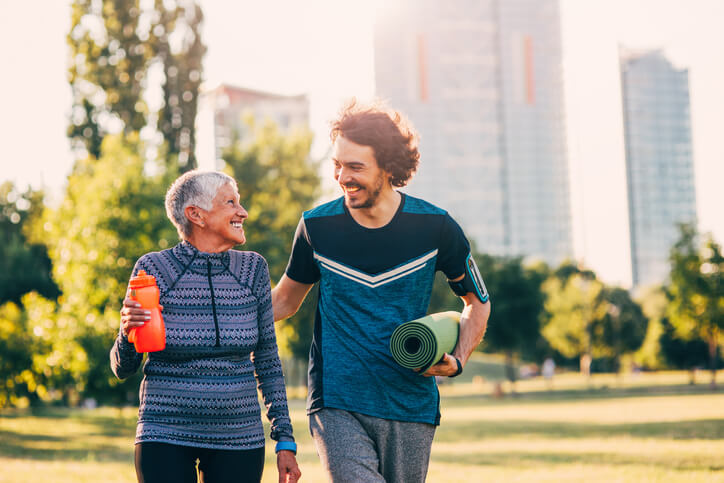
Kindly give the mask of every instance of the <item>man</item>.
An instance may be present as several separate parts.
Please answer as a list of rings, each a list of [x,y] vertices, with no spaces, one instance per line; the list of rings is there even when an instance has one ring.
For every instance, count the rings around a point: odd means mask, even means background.
[[[461,373],[470,354],[483,338],[490,310],[487,292],[470,253],[470,246],[458,224],[443,210],[394,189],[405,185],[418,165],[417,135],[399,113],[378,105],[363,106],[353,102],[346,106],[332,125],[334,175],[345,195],[303,214],[297,229],[287,270],[272,293],[275,321],[294,315],[314,283],[321,282],[310,356],[308,410],[311,432],[323,466],[333,482],[424,482],[435,428],[439,423],[439,397],[434,376],[454,377]],[[454,351],[423,374],[401,367],[393,361],[389,347],[390,335],[401,323],[425,316],[436,270],[442,270],[464,303],[459,340]]]

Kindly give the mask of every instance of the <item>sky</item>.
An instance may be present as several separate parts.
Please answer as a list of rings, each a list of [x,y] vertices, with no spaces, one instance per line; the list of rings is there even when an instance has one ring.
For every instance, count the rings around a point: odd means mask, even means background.
[[[724,243],[724,188],[724,133],[719,122],[724,109],[724,2],[717,0],[560,0],[567,135],[570,161],[574,251],[607,282],[630,285],[623,136],[618,65],[618,46],[633,48],[661,48],[678,67],[689,69],[698,220],[701,231],[712,231],[716,239]],[[374,11],[385,8],[385,1],[319,0],[304,2],[289,0],[200,0],[206,19],[203,37],[208,49],[204,63],[205,86],[211,88],[223,83],[285,94],[307,94],[310,99],[310,124],[315,133],[314,154],[322,155],[328,146],[327,125],[344,99],[353,96],[368,100],[375,94],[372,44]],[[38,2],[3,1],[0,19],[0,58],[4,64],[0,81],[0,141],[4,151],[0,172],[0,181],[11,180],[21,186],[45,187],[58,197],[73,162],[65,132],[71,99],[66,77],[67,53],[66,32],[70,24],[69,1],[45,0]]]

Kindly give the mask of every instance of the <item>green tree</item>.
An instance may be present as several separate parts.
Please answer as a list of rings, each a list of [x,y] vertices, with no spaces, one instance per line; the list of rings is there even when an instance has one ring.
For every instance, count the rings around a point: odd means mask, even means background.
[[[153,170],[157,175],[146,174],[147,164],[139,154],[145,150],[136,134],[107,136],[101,147],[101,157],[96,160],[90,157],[77,162],[69,178],[64,200],[57,209],[48,209],[33,233],[34,238],[45,240],[53,265],[54,276],[64,295],[59,299],[58,317],[73,325],[73,341],[78,344],[87,361],[85,368],[73,381],[80,395],[102,399],[125,399],[129,387],[138,381],[118,383],[108,368],[108,352],[117,333],[120,307],[133,264],[144,253],[165,248],[175,243],[178,238],[175,230],[165,214],[164,203],[165,191],[177,174],[174,169],[164,169],[162,161]]]
[[[594,323],[593,330],[596,334],[595,339],[599,341],[599,357],[605,357],[613,361],[615,370],[620,372],[621,366],[621,357],[625,354],[630,354],[640,348],[645,339],[648,325],[648,320],[639,304],[632,299],[628,291],[618,287],[604,287],[601,296],[603,302],[607,307],[604,315]]]
[[[178,2],[175,8],[171,9],[164,8],[164,0],[155,0],[155,9],[160,15],[160,19],[156,27],[151,30],[151,40],[156,49],[157,60],[163,67],[165,81],[163,85],[163,103],[158,120],[158,128],[167,143],[169,153],[177,157],[180,170],[184,171],[195,168],[195,132],[194,127],[197,111],[199,88],[202,81],[203,66],[202,62],[206,49],[201,39],[200,30],[203,20],[202,9],[192,1]]]
[[[57,303],[46,299],[34,292],[30,292],[22,297],[20,306],[10,301],[0,307],[0,352],[3,356],[0,362],[0,407],[34,405],[44,402],[60,401],[72,404],[77,402],[86,379],[89,362],[86,353],[76,340],[80,327],[73,318],[59,313]]]
[[[589,377],[592,358],[605,353],[594,329],[596,321],[600,319],[606,314],[608,307],[601,296],[604,288],[603,284],[585,273],[574,273],[564,280],[554,275],[544,282],[543,289],[546,295],[545,307],[547,314],[547,320],[542,330],[544,336],[553,348],[566,357],[578,357],[580,362],[580,369],[582,373]]]
[[[709,361],[708,352],[708,347],[707,341],[699,338],[684,338],[678,333],[676,328],[666,316],[661,321],[662,328],[659,338],[659,344],[661,348],[661,353],[667,366],[676,369],[684,369],[689,371],[689,380],[690,384],[696,384],[696,369],[700,367],[705,367]]]
[[[718,352],[722,339],[724,324],[724,259],[719,245],[710,234],[701,246],[695,226],[683,224],[680,227],[680,237],[672,248],[670,255],[671,268],[670,281],[667,290],[669,296],[668,313],[669,319],[679,338],[685,341],[700,339],[706,342],[708,350],[709,367],[712,375],[711,384],[713,388],[716,384],[716,377]]]
[[[639,297],[639,301],[644,313],[649,320],[649,325],[644,343],[634,356],[634,361],[639,364],[650,369],[659,369],[668,368],[689,370],[690,376],[690,383],[694,384],[696,380],[696,368],[706,366],[708,362],[708,346],[705,340],[695,338],[686,340],[679,335],[669,319],[667,313],[668,300],[666,289],[662,286],[647,288]]]
[[[29,244],[25,232],[27,226],[31,225],[43,210],[43,193],[29,188],[24,192],[20,192],[10,181],[0,185],[0,304],[10,300],[19,305],[22,295],[35,290],[48,298],[57,298],[59,291],[51,276],[51,264],[44,244]]]
[[[474,257],[483,277],[490,295],[492,311],[484,340],[478,350],[486,347],[497,352],[502,351],[506,358],[506,372],[510,381],[515,383],[516,375],[515,361],[527,356],[536,356],[541,342],[540,324],[544,309],[544,296],[541,287],[547,275],[547,268],[543,266],[524,267],[521,258],[494,257],[486,254],[475,254]],[[443,274],[437,273],[427,313],[432,313],[450,310],[460,311],[462,306],[460,299],[451,291]]]
[[[8,302],[0,306],[0,354],[3,354],[0,358],[0,407],[17,406],[29,402],[29,398],[33,393],[32,383],[27,380],[32,378],[32,373],[29,369],[32,363],[32,355],[34,351],[34,342],[30,331],[27,326],[27,319],[21,306],[13,302]]]
[[[146,103],[142,97],[147,67],[153,53],[142,37],[149,36],[140,26],[141,11],[138,0],[74,0],[72,4],[71,26],[67,39],[71,52],[69,72],[69,79],[73,94],[73,109],[68,134],[76,150],[81,153],[85,150],[94,157],[99,157],[102,139],[108,132],[118,132],[118,124],[127,133],[141,130],[146,124],[148,111]]]
[[[505,355],[508,379],[515,383],[516,373],[515,361],[530,347],[535,347],[540,336],[540,323],[544,308],[544,298],[541,286],[545,278],[543,273],[534,269],[528,269],[523,266],[521,257],[496,259],[492,264],[484,264],[487,268],[486,281],[487,287],[493,298],[491,318],[485,337],[487,343],[497,351],[502,351]]]
[[[249,218],[245,225],[247,229],[247,242],[243,249],[259,252],[267,259],[273,284],[283,274],[289,257],[292,239],[302,212],[312,207],[320,192],[320,182],[317,163],[308,158],[313,134],[308,130],[297,131],[284,136],[274,122],[268,120],[258,124],[254,119],[246,119],[248,127],[252,135],[245,137],[245,141],[236,141],[223,155],[229,174],[237,180],[242,205],[249,212]],[[306,358],[310,344],[316,303],[315,292],[310,294],[296,315],[281,323],[278,330],[282,352],[300,359]]]
[[[71,27],[67,39],[71,52],[69,75],[73,96],[73,106],[68,133],[79,158],[84,158],[86,152],[96,159],[100,156],[101,144],[106,134],[122,132],[126,135],[139,131],[156,118],[156,126],[163,136],[173,157],[183,170],[194,168],[194,124],[199,86],[202,79],[202,58],[206,50],[199,33],[203,17],[200,9],[193,0],[164,1],[156,0],[152,4],[141,7],[139,0],[74,0],[72,4]],[[158,64],[164,74],[161,84],[164,101],[159,114],[150,112],[145,94],[155,86],[149,84],[155,79],[148,73]]]
[[[637,296],[636,300],[641,307],[645,317],[649,320],[647,331],[644,341],[633,357],[634,362],[640,366],[650,369],[661,369],[667,366],[667,362],[662,351],[662,338],[664,321],[666,317],[666,310],[667,300],[665,292],[661,286],[652,286],[647,288]]]

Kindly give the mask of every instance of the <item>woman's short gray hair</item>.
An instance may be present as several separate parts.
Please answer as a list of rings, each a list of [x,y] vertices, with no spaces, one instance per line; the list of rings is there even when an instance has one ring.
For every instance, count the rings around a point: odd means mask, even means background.
[[[205,210],[211,210],[213,201],[219,189],[226,184],[231,184],[236,190],[237,184],[233,178],[221,172],[215,171],[208,171],[192,170],[177,178],[166,193],[165,204],[167,215],[176,228],[181,239],[186,240],[191,233],[191,223],[185,215],[185,208],[189,206],[196,206]]]

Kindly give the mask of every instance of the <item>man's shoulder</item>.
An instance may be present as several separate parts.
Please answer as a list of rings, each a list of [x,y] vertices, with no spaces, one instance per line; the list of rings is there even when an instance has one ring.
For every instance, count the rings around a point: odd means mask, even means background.
[[[344,213],[344,197],[340,197],[336,199],[322,204],[314,208],[303,213],[303,218],[307,220],[315,218],[320,218],[340,215]]]
[[[405,200],[403,208],[403,213],[430,215],[438,215],[443,216],[448,214],[447,211],[425,200],[405,194]]]

